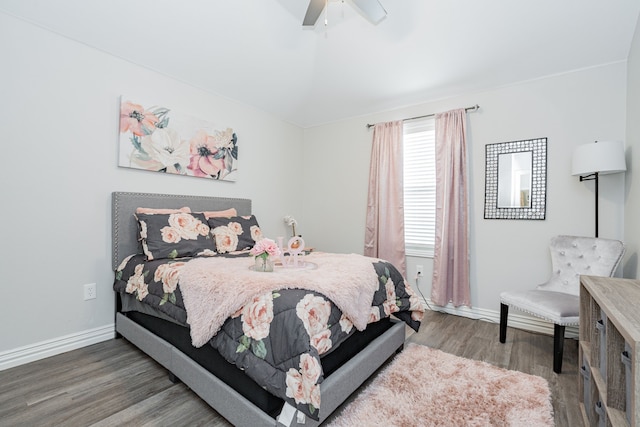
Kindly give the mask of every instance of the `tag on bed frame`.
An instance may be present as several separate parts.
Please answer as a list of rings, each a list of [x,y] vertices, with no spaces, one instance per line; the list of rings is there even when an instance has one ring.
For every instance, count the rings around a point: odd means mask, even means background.
[[[281,412],[277,419],[278,423],[288,427],[292,425],[294,417],[295,415],[297,424],[304,424],[306,420],[305,414],[296,410],[297,409],[288,403],[285,403]]]

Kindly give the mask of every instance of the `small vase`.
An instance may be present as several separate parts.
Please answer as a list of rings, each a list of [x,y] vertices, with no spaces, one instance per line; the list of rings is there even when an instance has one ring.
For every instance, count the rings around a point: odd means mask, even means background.
[[[256,256],[255,259],[254,271],[267,272],[273,272],[274,268],[274,264],[273,260],[269,257],[264,258],[260,256]]]

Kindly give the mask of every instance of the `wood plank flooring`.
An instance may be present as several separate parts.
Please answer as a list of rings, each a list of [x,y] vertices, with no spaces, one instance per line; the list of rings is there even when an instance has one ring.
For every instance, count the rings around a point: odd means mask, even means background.
[[[124,339],[108,341],[0,372],[0,426],[231,426],[226,421],[183,384],[174,384],[168,379],[167,371]],[[485,361],[497,366],[541,376],[548,380],[552,393],[556,427],[572,427],[582,425],[577,399],[577,340],[565,340],[563,373],[559,375],[552,372],[553,337],[509,328],[505,345],[498,342],[498,324],[435,312],[428,312],[419,333],[410,334],[407,341],[429,346],[462,357]]]

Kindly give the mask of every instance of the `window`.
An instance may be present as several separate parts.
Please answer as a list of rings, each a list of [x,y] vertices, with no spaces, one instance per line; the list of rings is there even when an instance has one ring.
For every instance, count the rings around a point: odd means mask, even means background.
[[[404,175],[404,209],[405,231],[405,246],[406,254],[410,256],[433,257],[435,234],[435,203],[436,199],[435,150],[435,122],[434,117],[404,122],[403,153]]]

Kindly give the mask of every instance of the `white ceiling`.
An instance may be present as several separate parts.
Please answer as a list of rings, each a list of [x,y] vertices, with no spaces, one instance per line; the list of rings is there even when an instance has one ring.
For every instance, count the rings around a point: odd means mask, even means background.
[[[640,11],[640,0],[380,0],[389,15],[377,26],[370,24],[346,2],[330,0],[328,10],[328,26],[324,26],[322,17],[314,29],[303,29],[301,25],[308,0],[1,0],[0,9],[75,40],[214,93],[251,105],[301,127],[308,127],[341,119],[395,108],[597,65],[626,60]]]

